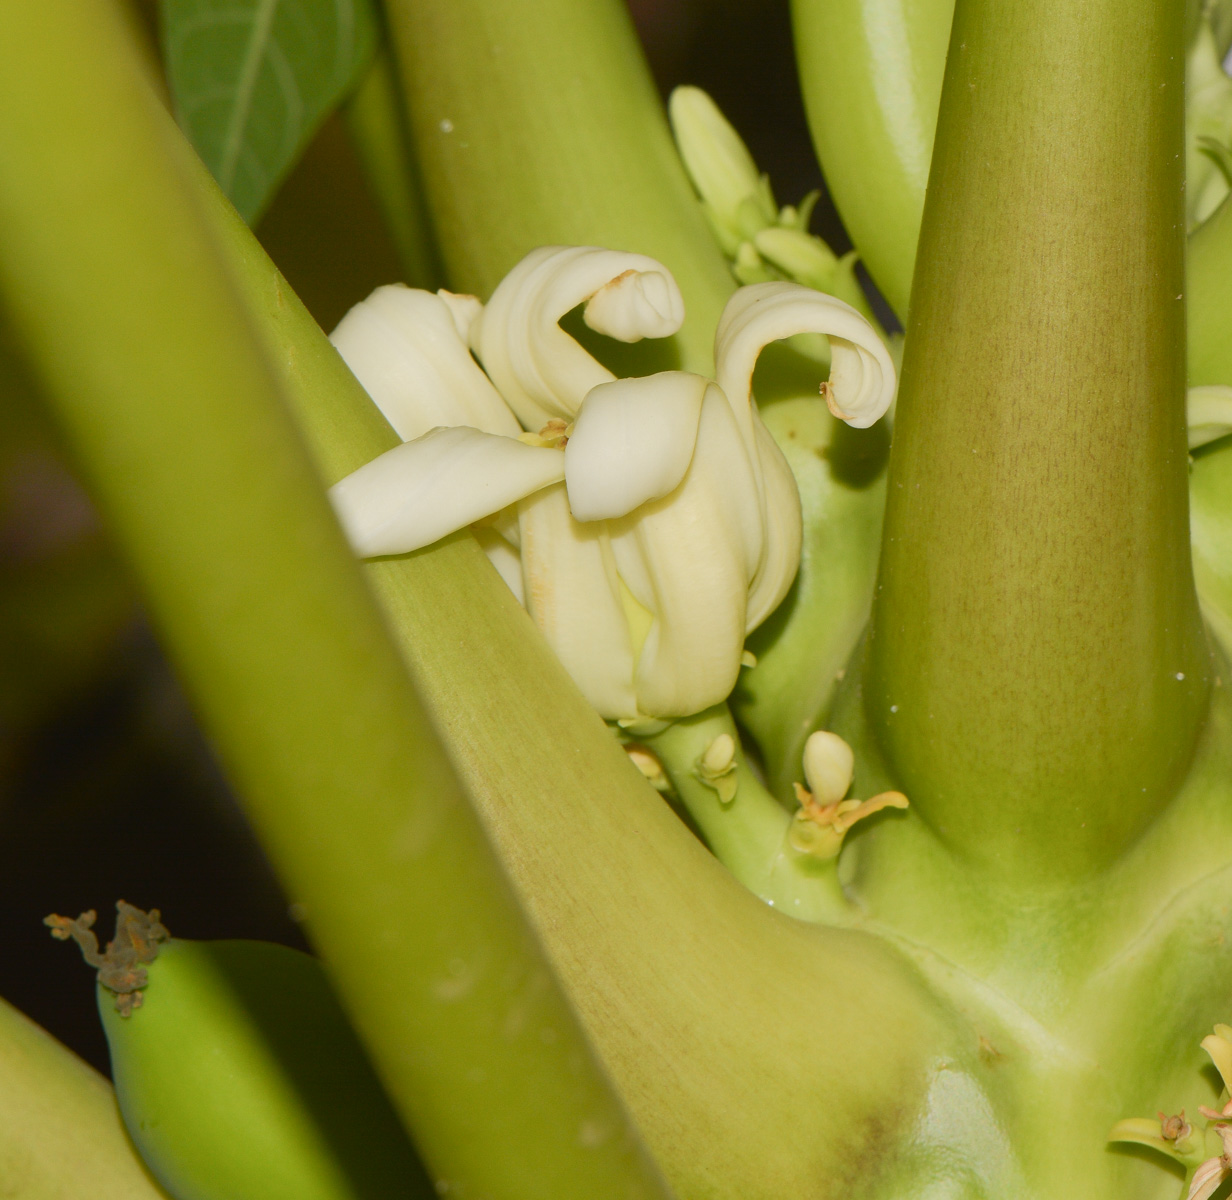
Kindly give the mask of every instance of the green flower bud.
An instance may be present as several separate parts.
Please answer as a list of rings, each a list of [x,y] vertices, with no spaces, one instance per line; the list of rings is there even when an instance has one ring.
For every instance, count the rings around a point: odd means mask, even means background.
[[[734,254],[732,247],[778,219],[777,207],[767,179],[759,173],[752,157],[743,141],[706,92],[696,87],[684,86],[674,89],[669,102],[669,116],[684,165],[728,254]]]
[[[777,268],[787,278],[808,287],[833,294],[834,275],[838,260],[824,241],[799,230],[781,227],[766,228],[752,239],[757,252]]]

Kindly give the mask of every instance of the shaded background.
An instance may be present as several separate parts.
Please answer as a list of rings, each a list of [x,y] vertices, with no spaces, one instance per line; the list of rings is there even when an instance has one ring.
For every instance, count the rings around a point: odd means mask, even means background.
[[[115,899],[160,909],[174,934],[194,938],[251,937],[304,947],[303,937],[196,727],[186,700],[152,635],[126,573],[61,452],[0,330],[0,878],[0,993],[101,1070],[107,1069],[106,1047],[94,1008],[92,979],[75,948],[51,940],[42,917],[97,908],[102,939],[110,937]],[[694,83],[709,91],[746,140],[783,204],[823,185],[809,143],[796,77],[786,0],[632,0],[630,6],[663,94],[679,83]],[[329,330],[347,309],[378,285],[399,278],[399,266],[338,117],[329,119],[259,225],[259,238],[322,326]],[[851,248],[824,196],[812,224],[839,254]]]

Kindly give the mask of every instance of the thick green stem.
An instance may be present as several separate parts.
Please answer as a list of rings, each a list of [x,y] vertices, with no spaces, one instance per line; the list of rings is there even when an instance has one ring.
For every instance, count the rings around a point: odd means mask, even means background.
[[[0,1165],[3,1194],[19,1200],[57,1200],[62,1197],[89,1197],[93,1200],[168,1200],[160,1187],[148,1175],[123,1127],[112,1090],[107,1081],[17,1010],[0,999]]]
[[[418,172],[411,151],[400,87],[388,46],[379,46],[368,72],[344,108],[347,128],[396,247],[407,285],[433,290],[441,285],[441,268],[419,183]]]
[[[170,147],[178,135],[150,89],[110,4],[51,1],[0,8],[0,43],[24,47],[0,80],[0,288],[59,420],[135,568],[171,652],[292,896],[307,907],[309,926],[395,1100],[439,1180],[452,1191],[497,1197],[665,1194],[554,980],[427,719],[332,515],[271,371]]]
[[[1015,6],[960,0],[955,19],[918,260],[893,449],[867,693],[872,719],[915,807],[947,843],[1015,881],[1068,879],[1107,862],[1130,843],[1167,801],[1188,759],[1205,706],[1209,666],[1193,590],[1187,521],[1182,260],[1183,11],[1161,0],[1025,1]]]
[[[606,0],[387,0],[386,6],[428,197],[452,286],[486,296],[522,255],[543,244],[592,244],[647,254],[667,264],[681,286],[688,316],[673,357],[661,350],[652,370],[676,365],[710,374],[714,331],[721,308],[735,284],[687,181],[623,2]]]

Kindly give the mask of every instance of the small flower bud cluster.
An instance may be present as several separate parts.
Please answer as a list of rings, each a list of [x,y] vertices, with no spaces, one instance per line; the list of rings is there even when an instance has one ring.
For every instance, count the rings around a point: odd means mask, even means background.
[[[838,297],[857,309],[878,328],[854,271],[857,256],[854,250],[839,258],[823,240],[807,231],[820,192],[813,191],[796,206],[777,207],[767,175],[759,173],[748,148],[708,94],[695,86],[676,87],[669,101],[669,115],[680,155],[709,221],[738,281],[744,285],[785,279]]]
[[[1208,1054],[1224,1085],[1218,1109],[1203,1105],[1198,1110],[1205,1121],[1205,1129],[1199,1133],[1187,1119],[1184,1110],[1172,1116],[1159,1111],[1156,1121],[1149,1118],[1131,1118],[1118,1122],[1109,1133],[1109,1141],[1135,1143],[1149,1147],[1169,1157],[1185,1168],[1187,1179],[1186,1200],[1209,1200],[1232,1175],[1232,1101],[1229,1090],[1232,1086],[1232,1027],[1217,1023],[1212,1034],[1203,1039],[1201,1046]]]

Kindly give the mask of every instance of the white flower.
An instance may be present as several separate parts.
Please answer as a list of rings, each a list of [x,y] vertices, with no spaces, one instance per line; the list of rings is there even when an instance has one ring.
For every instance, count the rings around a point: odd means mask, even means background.
[[[486,517],[480,541],[590,702],[608,719],[686,716],[725,699],[736,681],[745,636],[778,606],[795,576],[800,552],[800,509],[793,476],[751,401],[751,374],[766,343],[807,330],[831,335],[833,368],[823,392],[837,416],[863,427],[885,412],[894,394],[894,367],[872,327],[844,303],[797,285],[774,283],[740,289],[724,311],[716,341],[717,383],[682,371],[618,380],[559,327],[561,317],[583,302],[588,326],[624,341],[671,335],[683,322],[683,302],[668,270],[644,256],[597,249],[548,247],[533,252],[506,277],[484,309],[474,299],[385,287],[351,311],[333,336],[346,361],[405,442],[335,485],[331,497],[356,552],[368,556],[409,552]]]

